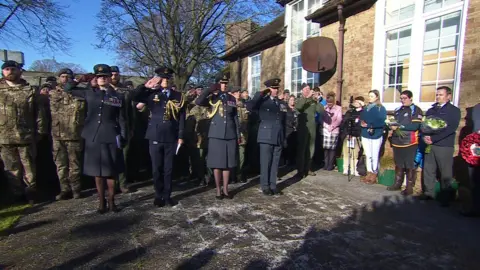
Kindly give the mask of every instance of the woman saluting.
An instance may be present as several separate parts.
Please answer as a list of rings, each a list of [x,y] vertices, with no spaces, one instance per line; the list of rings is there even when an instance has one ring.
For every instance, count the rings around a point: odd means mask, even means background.
[[[209,140],[207,162],[207,167],[213,169],[216,186],[216,199],[222,199],[225,197],[229,199],[233,198],[228,194],[228,183],[231,169],[237,167],[237,158],[239,131],[239,123],[235,97],[227,93],[227,86],[229,79],[226,74],[219,80],[220,88],[217,83],[209,89],[203,91],[196,101],[196,105],[210,107],[208,116],[211,120],[208,136]],[[223,180],[223,195],[221,190],[222,178]]]
[[[105,188],[104,183],[107,182],[108,188],[108,209],[114,212],[118,211],[114,201],[115,191],[115,180],[119,173],[123,172],[124,166],[121,148],[124,146],[125,131],[124,100],[123,96],[114,90],[110,85],[111,71],[110,66],[103,64],[94,65],[94,77],[92,81],[91,76],[84,76],[78,81],[66,84],[64,90],[71,93],[73,96],[85,98],[87,106],[87,114],[81,136],[85,139],[85,149],[83,170],[83,174],[95,177],[95,181],[99,198],[99,204],[98,213],[102,214],[106,212],[107,208],[105,198]],[[79,87],[76,85],[81,82],[92,82],[89,86]]]

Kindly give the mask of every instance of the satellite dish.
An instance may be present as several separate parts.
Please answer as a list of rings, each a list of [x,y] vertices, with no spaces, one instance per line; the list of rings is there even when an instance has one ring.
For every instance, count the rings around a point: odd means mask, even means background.
[[[310,72],[316,73],[320,73],[320,85],[322,85],[332,78],[336,71],[337,61],[337,50],[334,42],[331,38],[323,37],[315,37],[307,39],[303,42],[301,52],[302,68]]]

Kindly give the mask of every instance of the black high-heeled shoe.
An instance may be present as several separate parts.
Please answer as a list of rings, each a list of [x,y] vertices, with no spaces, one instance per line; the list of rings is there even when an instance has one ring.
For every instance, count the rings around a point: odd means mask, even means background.
[[[218,200],[223,200],[224,196],[222,192],[221,191],[220,195],[216,195],[215,198]]]
[[[103,214],[107,212],[107,206],[106,201],[103,201],[103,204],[97,209],[97,213],[99,214]]]
[[[230,200],[234,198],[233,197],[231,194],[225,194],[222,190],[222,193],[223,197]]]
[[[109,211],[112,212],[116,213],[120,211],[119,210],[115,203],[114,204],[114,200],[109,200],[108,207],[109,205]]]

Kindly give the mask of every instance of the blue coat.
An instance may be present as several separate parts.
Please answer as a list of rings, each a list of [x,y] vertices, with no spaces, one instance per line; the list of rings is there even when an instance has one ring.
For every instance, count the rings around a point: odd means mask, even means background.
[[[249,103],[250,111],[254,110],[258,111],[260,122],[257,137],[257,142],[262,143],[280,146],[283,146],[286,138],[285,131],[286,133],[286,121],[287,105],[282,100],[277,100],[277,105],[269,95],[265,96],[261,92],[257,92]]]
[[[176,143],[179,139],[183,139],[183,135],[185,123],[185,106],[182,106],[177,113],[167,109],[167,103],[170,101],[178,104],[183,100],[183,95],[179,92],[168,89],[168,97],[159,89],[156,90],[148,89],[143,85],[139,85],[133,94],[133,100],[136,102],[141,102],[147,105],[151,113],[151,117],[148,124],[145,138],[154,141],[161,143]]]
[[[365,138],[372,139],[377,139],[383,136],[383,134],[386,124],[385,125],[386,115],[386,110],[384,106],[380,105],[376,105],[369,110],[368,111],[368,106],[363,109],[360,115],[360,120],[366,122],[367,126],[366,128],[362,127],[361,136]],[[368,129],[372,129],[373,133],[369,135]]]
[[[117,136],[119,135],[124,139],[126,138],[125,111],[123,108],[125,105],[124,96],[116,91],[110,86],[107,91],[103,91],[96,88],[78,88],[74,83],[70,83],[65,86],[65,92],[70,92],[73,96],[85,99],[87,104],[87,114],[81,136],[87,141],[101,143],[117,143]]]
[[[199,97],[195,101],[197,105],[209,107],[213,106],[209,103],[216,104],[220,101],[221,103],[219,108],[218,106],[218,111],[212,116],[208,136],[210,138],[214,138],[219,139],[230,140],[240,138],[240,128],[235,97],[227,93],[223,93],[223,99],[222,97],[222,93],[218,94],[214,94],[208,90],[204,90]],[[219,111],[222,110],[222,113]]]

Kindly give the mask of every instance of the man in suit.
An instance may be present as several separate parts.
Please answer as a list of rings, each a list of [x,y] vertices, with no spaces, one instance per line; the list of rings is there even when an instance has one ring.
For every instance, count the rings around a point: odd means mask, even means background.
[[[260,179],[262,191],[264,195],[281,195],[281,191],[276,189],[277,176],[280,157],[285,143],[285,123],[287,109],[287,105],[276,96],[278,96],[280,79],[275,78],[264,82],[267,89],[261,92],[257,92],[249,104],[252,110],[257,110],[259,115],[260,122],[258,131],[257,140],[260,146]]]
[[[155,190],[155,194],[154,205],[160,207],[167,205],[172,206],[176,205],[175,201],[171,199],[172,170],[174,157],[178,146],[183,144],[183,134],[185,122],[184,97],[180,92],[174,91],[169,87],[173,73],[172,69],[165,67],[160,67],[155,70],[156,76],[148,81],[145,85],[140,85],[135,91],[133,95],[133,101],[145,103],[151,112],[151,118],[148,124],[145,138],[149,140],[149,148],[152,164],[152,171]]]

